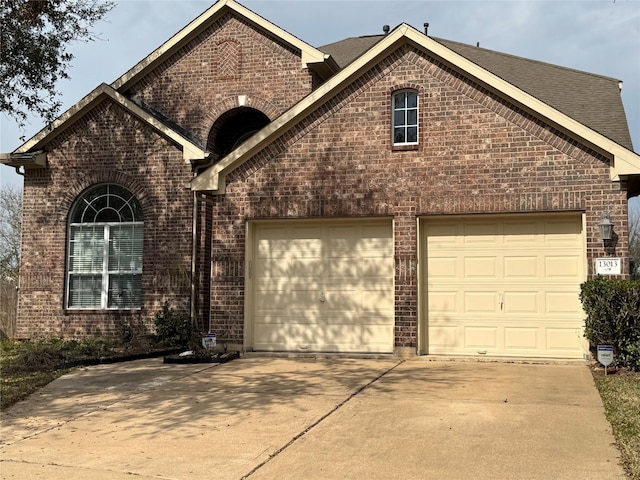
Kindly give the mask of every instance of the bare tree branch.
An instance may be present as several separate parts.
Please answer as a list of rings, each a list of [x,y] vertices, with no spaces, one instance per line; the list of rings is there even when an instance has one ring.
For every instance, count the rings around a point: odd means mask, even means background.
[[[0,278],[5,279],[18,279],[21,239],[22,211],[22,191],[10,185],[0,186]]]

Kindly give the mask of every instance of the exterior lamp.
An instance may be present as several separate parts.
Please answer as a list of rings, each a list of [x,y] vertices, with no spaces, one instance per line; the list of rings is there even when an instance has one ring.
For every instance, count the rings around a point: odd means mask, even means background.
[[[607,241],[612,239],[613,228],[613,224],[610,220],[609,213],[607,212],[603,212],[601,218],[599,225],[600,234],[603,241]]]

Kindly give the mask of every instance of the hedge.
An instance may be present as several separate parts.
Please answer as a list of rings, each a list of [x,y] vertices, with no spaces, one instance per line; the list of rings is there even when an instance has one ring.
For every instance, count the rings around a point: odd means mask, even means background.
[[[601,276],[597,276],[581,284],[580,300],[587,316],[585,320],[585,336],[589,340],[592,351],[599,344],[613,345],[614,349],[614,366],[626,367],[635,371],[640,371],[640,280],[622,280],[605,278]]]

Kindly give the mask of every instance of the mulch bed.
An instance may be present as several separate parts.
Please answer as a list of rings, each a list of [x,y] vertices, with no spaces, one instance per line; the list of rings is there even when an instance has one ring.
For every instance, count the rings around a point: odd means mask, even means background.
[[[239,352],[222,352],[220,353],[213,353],[209,355],[181,355],[177,354],[165,356],[163,364],[184,364],[207,363],[225,363],[240,357]]]

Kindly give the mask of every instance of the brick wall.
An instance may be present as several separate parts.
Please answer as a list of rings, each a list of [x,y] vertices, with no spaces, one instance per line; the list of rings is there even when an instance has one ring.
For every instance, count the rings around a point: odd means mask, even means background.
[[[187,186],[192,177],[191,167],[185,164],[180,150],[116,105],[107,102],[97,107],[48,145],[48,167],[43,170],[29,170],[25,176],[24,201],[23,249],[17,337],[50,336],[117,335],[124,323],[148,323],[164,300],[185,313],[190,312],[193,214],[193,197]],[[228,13],[214,23],[125,93],[136,101],[145,104],[189,133],[190,137],[204,145],[215,120],[229,110],[239,106],[239,95],[245,106],[258,109],[272,120],[309,93],[316,78],[301,66],[299,53],[263,33],[256,32],[245,20]],[[143,308],[138,311],[103,312],[89,311],[64,311],[67,216],[74,201],[84,189],[102,182],[114,182],[130,189],[141,202],[144,212]],[[202,330],[208,328],[212,263],[211,232],[216,227],[208,200],[199,199],[196,229],[196,318]],[[226,298],[236,297],[234,308],[229,310],[236,323],[241,312],[241,294],[232,289]],[[238,286],[242,285],[242,269],[235,271]],[[220,253],[213,261],[220,261]]]
[[[300,55],[275,39],[257,31],[243,19],[230,13],[222,17],[133,87],[128,94],[143,101],[188,131],[204,145],[214,121],[227,111],[238,106],[238,96],[244,96],[244,106],[259,110],[273,120],[310,92],[312,87],[312,77],[306,69],[301,68]]]
[[[404,46],[259,154],[227,176],[226,194],[212,199],[213,242],[212,329],[241,344],[243,339],[243,267],[246,219],[390,216],[394,221],[395,247],[395,346],[415,348],[417,337],[417,216],[479,213],[585,211],[587,220],[587,254],[591,271],[593,257],[614,254],[625,256],[628,243],[626,236],[626,192],[610,180],[607,160],[570,139],[435,60]],[[417,88],[420,98],[420,145],[416,150],[392,151],[390,130],[392,91],[401,88]],[[609,209],[621,233],[614,250],[605,251],[596,230],[601,209]]]
[[[22,338],[44,336],[117,335],[127,323],[147,323],[165,299],[174,307],[188,314],[190,297],[192,194],[187,186],[191,176],[190,166],[184,164],[181,150],[152,131],[140,121],[132,118],[120,107],[108,101],[104,102],[49,144],[47,170],[27,170],[24,184],[24,205],[23,242],[17,336]],[[141,310],[107,312],[64,310],[64,301],[67,230],[67,218],[74,201],[85,189],[99,183],[118,183],[134,193],[142,205],[144,218],[143,305]]]

